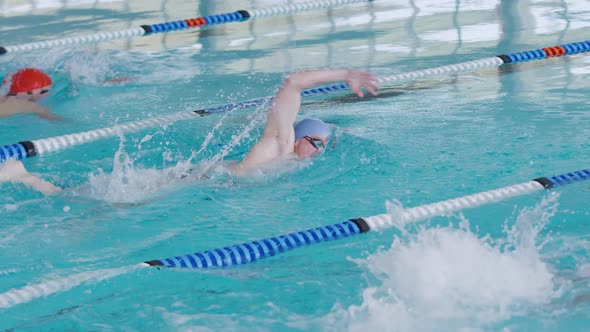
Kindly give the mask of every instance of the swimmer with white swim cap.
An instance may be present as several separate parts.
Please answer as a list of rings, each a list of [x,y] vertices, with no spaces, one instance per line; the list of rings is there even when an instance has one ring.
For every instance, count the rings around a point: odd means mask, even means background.
[[[0,87],[0,117],[5,117],[18,114],[27,113],[34,114],[42,118],[52,120],[59,119],[56,115],[50,112],[48,108],[41,106],[36,102],[49,95],[52,87],[52,80],[46,73],[38,69],[32,68],[24,68],[8,75],[4,78]]]
[[[358,70],[316,70],[290,74],[277,94],[268,113],[266,125],[261,138],[251,149],[245,159],[230,168],[235,175],[246,175],[261,167],[282,159],[287,159],[295,156],[299,159],[306,159],[314,157],[324,151],[331,134],[329,126],[321,120],[313,118],[306,118],[293,127],[301,104],[301,91],[325,83],[339,81],[346,81],[352,91],[360,97],[364,96],[361,88],[365,89],[374,96],[378,87],[376,78],[370,73]]]

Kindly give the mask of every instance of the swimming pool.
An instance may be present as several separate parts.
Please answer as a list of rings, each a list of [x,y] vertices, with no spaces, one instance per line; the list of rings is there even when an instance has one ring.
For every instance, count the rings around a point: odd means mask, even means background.
[[[177,178],[174,173],[226,154],[226,159],[240,159],[261,132],[264,106],[156,126],[26,159],[27,168],[71,190],[46,198],[18,185],[1,185],[0,328],[58,330],[362,330],[414,331],[474,329],[489,330],[583,330],[589,326],[588,299],[590,237],[587,182],[515,198],[394,229],[306,247],[243,266],[210,270],[136,268],[136,263],[242,243],[391,211],[427,204],[589,167],[589,117],[585,102],[589,88],[588,55],[575,55],[459,74],[430,77],[382,88],[381,97],[360,100],[344,92],[305,99],[304,114],[322,118],[335,126],[335,144],[321,158],[284,172],[246,180],[219,175],[205,181]],[[582,2],[510,4],[482,2],[373,2],[218,26],[201,32],[188,30],[87,45],[66,50],[53,48],[0,57],[1,73],[32,64],[52,72],[60,92],[47,102],[66,121],[53,124],[25,116],[0,120],[0,144],[46,138],[272,95],[287,72],[322,67],[364,68],[383,76],[588,39],[588,10]],[[114,1],[60,5],[39,2],[33,10],[24,4],[2,3],[1,43],[14,44],[134,27],[143,24],[276,5],[275,1],[188,3]],[[120,85],[103,82],[116,77],[129,77],[129,82]]]

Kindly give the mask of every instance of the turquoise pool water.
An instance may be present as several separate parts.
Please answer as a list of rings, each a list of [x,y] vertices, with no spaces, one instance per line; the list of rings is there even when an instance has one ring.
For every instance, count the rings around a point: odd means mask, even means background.
[[[262,131],[265,107],[198,118],[105,139],[25,160],[26,168],[69,190],[47,198],[20,185],[2,184],[0,242],[0,328],[10,330],[63,330],[414,331],[582,331],[590,327],[590,237],[589,184],[582,183],[516,198],[390,230],[303,248],[246,266],[206,271],[137,268],[139,262],[236,244],[399,209],[427,204],[589,167],[590,121],[585,98],[590,91],[588,55],[576,55],[460,74],[437,77],[382,88],[380,97],[360,99],[344,93],[306,99],[302,112],[333,123],[336,143],[320,158],[284,171],[239,181],[220,173],[205,181],[174,176],[190,167],[197,170],[210,160],[241,158]],[[588,39],[589,10],[583,1],[507,4],[482,2],[376,1],[368,5],[357,5],[219,26],[203,32],[183,31],[67,49],[53,49],[0,57],[0,74],[32,64],[51,72],[60,91],[47,102],[65,121],[49,123],[27,115],[0,120],[1,145],[111,126],[115,124],[272,95],[287,72],[322,67],[355,67],[386,75]],[[158,22],[274,5],[275,1],[222,1],[213,3],[113,2],[89,3],[1,3],[0,41],[8,45],[86,33],[93,29],[109,31]],[[123,85],[104,82],[119,76],[129,78]]]

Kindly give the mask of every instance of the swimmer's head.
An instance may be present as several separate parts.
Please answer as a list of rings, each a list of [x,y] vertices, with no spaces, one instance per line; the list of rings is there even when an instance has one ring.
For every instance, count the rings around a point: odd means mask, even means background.
[[[302,159],[305,159],[317,156],[325,149],[331,135],[331,131],[328,124],[327,124],[321,120],[314,118],[306,118],[298,123],[295,127],[295,145],[294,149],[296,154]]]
[[[23,68],[5,77],[2,83],[2,88],[3,94],[10,96],[15,96],[19,98],[35,101],[45,96],[50,92],[52,85],[52,79],[44,72],[34,68]]]

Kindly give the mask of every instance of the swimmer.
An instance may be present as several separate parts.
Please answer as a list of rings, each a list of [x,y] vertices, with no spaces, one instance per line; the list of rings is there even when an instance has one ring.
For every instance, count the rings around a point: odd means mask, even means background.
[[[260,139],[250,150],[244,159],[231,167],[232,174],[239,176],[244,176],[250,174],[255,170],[282,160],[295,159],[303,160],[314,157],[322,153],[326,147],[331,134],[329,126],[320,119],[306,118],[293,127],[301,104],[301,91],[318,85],[336,81],[346,81],[353,92],[360,97],[364,96],[361,87],[376,97],[378,87],[376,78],[370,73],[358,70],[316,70],[293,73],[289,75],[280,89],[275,96],[273,103],[268,112],[266,126]]]
[[[231,172],[237,176],[246,176],[259,169],[282,161],[293,160],[304,160],[317,156],[323,152],[327,145],[331,135],[330,126],[318,118],[307,118],[294,125],[301,103],[301,91],[322,84],[335,81],[346,81],[352,91],[360,97],[364,96],[361,87],[373,95],[377,95],[376,91],[378,87],[375,77],[369,73],[357,70],[316,70],[290,74],[275,96],[273,103],[268,112],[266,125],[261,137],[242,161],[230,167]],[[62,189],[26,172],[22,162],[11,159],[0,170],[0,183],[7,181],[20,182],[47,195],[60,191]],[[180,178],[188,176],[183,174]]]
[[[49,111],[49,109],[36,103],[43,98],[49,95],[52,87],[52,80],[47,74],[40,70],[32,68],[23,68],[5,77],[0,88],[0,117],[5,117],[25,113],[34,114],[44,119],[53,120],[59,119],[59,117]]]

